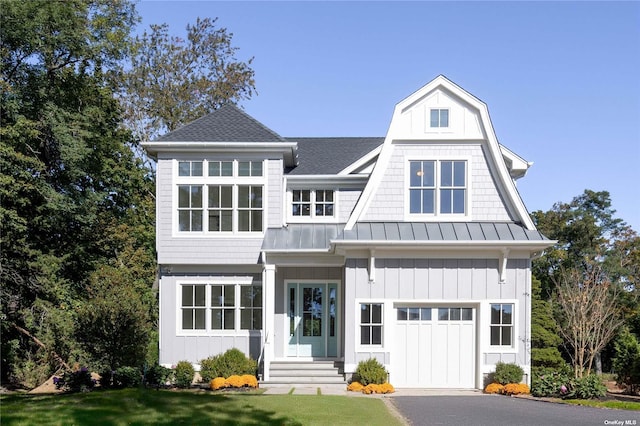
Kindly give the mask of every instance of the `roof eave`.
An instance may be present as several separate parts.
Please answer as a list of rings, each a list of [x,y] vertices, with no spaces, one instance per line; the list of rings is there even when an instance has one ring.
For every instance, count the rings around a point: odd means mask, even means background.
[[[149,154],[156,158],[158,154],[162,152],[181,153],[236,153],[240,152],[263,153],[281,153],[284,157],[286,166],[291,167],[298,165],[297,143],[293,142],[201,142],[191,141],[169,142],[156,141],[154,142],[144,142],[140,144]]]

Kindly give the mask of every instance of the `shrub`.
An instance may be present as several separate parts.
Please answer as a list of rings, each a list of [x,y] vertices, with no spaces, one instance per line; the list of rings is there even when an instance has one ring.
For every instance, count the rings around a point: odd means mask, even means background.
[[[565,365],[565,367],[560,369],[548,368],[534,368],[532,372],[532,383],[531,394],[537,397],[566,397],[569,391],[572,379],[571,380],[572,373],[569,367]]]
[[[607,390],[600,377],[594,374],[591,374],[574,380],[571,384],[570,390],[567,395],[567,398],[588,399],[600,398],[606,395]]]
[[[635,335],[630,332],[627,328],[624,328],[619,335],[614,344],[615,356],[613,360],[613,367],[617,374],[616,380],[618,384],[625,387],[626,391],[633,394],[640,390],[640,344]]]
[[[502,391],[503,394],[507,395],[511,395],[528,394],[530,391],[529,386],[523,383],[512,383],[505,385]]]
[[[484,391],[486,393],[493,394],[497,394],[502,393],[504,387],[502,384],[493,382],[488,385],[487,385]]]
[[[66,371],[61,378],[54,377],[54,383],[57,389],[61,389],[68,392],[88,392],[94,389],[96,382],[93,378],[92,380],[91,374],[87,368],[83,367],[75,371]]]
[[[121,367],[116,369],[113,375],[113,386],[117,388],[131,388],[140,386],[142,381],[141,374],[139,369],[134,367]]]
[[[201,367],[200,374],[203,380],[208,382],[217,377],[222,377],[227,378],[233,375],[255,375],[257,371],[257,362],[247,356],[237,348],[233,348],[228,350],[223,354],[207,358],[200,362]]]
[[[505,385],[511,383],[520,383],[524,374],[523,369],[519,366],[515,364],[511,363],[506,363],[498,362],[496,365],[496,369],[493,375],[493,381]]]
[[[145,385],[150,387],[154,387],[158,388],[164,385],[170,378],[173,373],[171,369],[162,366],[158,364],[153,364],[147,371],[145,375]]]
[[[189,388],[192,384],[195,373],[195,371],[191,363],[187,361],[181,361],[176,365],[175,374],[174,372],[175,385],[179,388]]]
[[[353,380],[359,382],[365,387],[370,384],[384,384],[387,380],[388,374],[383,365],[381,365],[375,358],[371,358],[365,361],[360,361],[354,374]]]

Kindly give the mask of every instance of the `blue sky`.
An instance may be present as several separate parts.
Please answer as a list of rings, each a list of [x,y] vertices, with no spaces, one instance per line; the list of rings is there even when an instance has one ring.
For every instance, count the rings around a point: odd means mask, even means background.
[[[284,2],[142,1],[136,6],[142,18],[139,31],[155,23],[168,22],[171,34],[184,36],[187,23],[194,23],[197,17],[218,17],[218,25],[232,32],[239,59],[253,58],[258,95],[241,104],[249,114],[283,136],[385,136],[395,104],[441,73],[486,103],[499,141],[534,164],[526,177],[518,181],[518,188],[529,210],[550,210],[556,201],[568,202],[586,189],[609,191],[618,216],[640,232],[640,2]]]

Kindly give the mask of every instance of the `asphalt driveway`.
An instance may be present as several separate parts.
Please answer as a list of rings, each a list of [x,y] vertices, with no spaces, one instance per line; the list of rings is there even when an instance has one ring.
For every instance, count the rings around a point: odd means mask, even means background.
[[[603,409],[545,402],[535,400],[494,395],[479,395],[475,396],[400,396],[390,398],[397,409],[414,426],[450,425],[461,426],[469,425],[474,426],[587,426],[640,426],[640,411]]]

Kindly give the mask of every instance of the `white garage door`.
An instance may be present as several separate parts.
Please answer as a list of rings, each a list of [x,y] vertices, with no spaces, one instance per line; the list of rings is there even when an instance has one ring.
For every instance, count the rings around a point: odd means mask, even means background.
[[[474,388],[476,348],[475,339],[475,308],[467,307],[410,307],[396,306],[395,343],[391,357],[391,383],[397,387],[444,388]]]

